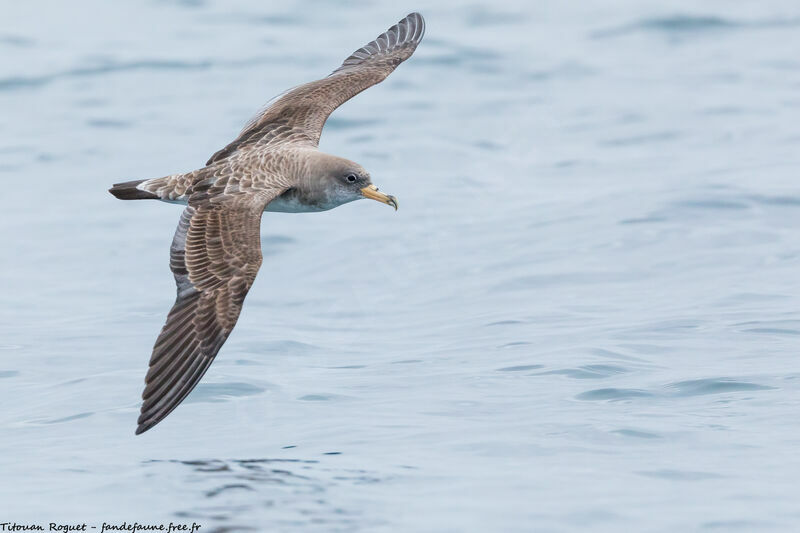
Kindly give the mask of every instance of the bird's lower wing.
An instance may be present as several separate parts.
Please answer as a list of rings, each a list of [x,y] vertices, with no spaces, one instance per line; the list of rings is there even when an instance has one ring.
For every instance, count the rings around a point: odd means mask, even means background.
[[[271,189],[243,195],[192,202],[183,212],[171,246],[170,265],[177,283],[177,297],[153,349],[136,433],[140,434],[160,422],[185,399],[205,373],[236,324],[245,297],[253,283],[262,261],[260,241],[260,220],[264,209],[270,201],[282,193],[284,189]]]

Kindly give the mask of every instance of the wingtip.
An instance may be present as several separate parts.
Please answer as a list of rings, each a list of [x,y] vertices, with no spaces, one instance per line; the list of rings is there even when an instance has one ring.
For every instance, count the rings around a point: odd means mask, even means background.
[[[142,420],[141,415],[136,422],[136,430],[135,434],[140,435],[157,424],[158,422],[153,423],[153,420]]]
[[[409,22],[413,20],[415,24],[415,30],[414,34],[410,40],[419,43],[422,39],[424,35],[425,31],[425,20],[421,13],[415,11],[408,14],[401,22],[409,21]]]
[[[140,413],[140,415],[137,421],[137,427],[135,431],[135,435],[139,435],[149,430],[160,422],[163,418],[160,419],[146,418],[144,413]]]
[[[425,32],[425,23],[424,18],[420,13],[415,11],[408,14],[376,39],[376,41],[393,32],[397,35],[397,41],[390,47],[399,46],[406,46],[411,45],[415,48],[421,41]]]

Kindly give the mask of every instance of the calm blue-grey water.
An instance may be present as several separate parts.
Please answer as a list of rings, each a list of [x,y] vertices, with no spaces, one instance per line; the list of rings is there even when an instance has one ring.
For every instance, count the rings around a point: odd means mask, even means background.
[[[0,184],[0,522],[201,523],[204,531],[515,532],[542,531],[796,531],[800,524],[800,182],[800,5],[794,0],[736,3],[727,1],[455,2],[327,2],[54,0],[4,3],[0,20]],[[321,214],[265,214],[262,226],[265,261],[236,329],[198,389],[158,427],[139,437],[133,435],[151,346],[175,297],[167,251],[182,207],[154,202],[119,202],[105,191],[111,183],[192,170],[230,140],[265,101],[289,87],[326,75],[349,54],[415,8],[427,18],[427,36],[415,55],[387,80],[339,108],[326,127],[320,148],[362,163],[382,189],[400,198],[398,213],[375,202],[358,202]]]

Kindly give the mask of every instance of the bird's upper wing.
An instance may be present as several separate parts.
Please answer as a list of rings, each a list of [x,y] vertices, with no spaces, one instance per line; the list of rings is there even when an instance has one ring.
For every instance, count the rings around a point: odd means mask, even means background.
[[[326,119],[339,106],[360,92],[382,81],[402,62],[410,57],[423,37],[425,26],[423,17],[418,13],[411,13],[374,40],[356,51],[344,61],[342,65],[326,78],[295,87],[284,94],[247,124],[237,139],[213,155],[207,165],[227,157],[243,147],[257,143],[274,143],[291,142],[317,145]]]
[[[262,261],[260,241],[260,219],[266,205],[286,188],[274,188],[240,194],[211,197],[207,191],[194,193],[182,215],[171,246],[170,265],[177,284],[177,297],[153,349],[136,433],[140,434],[158,423],[179,405],[201,379],[236,324],[245,296],[252,285]]]

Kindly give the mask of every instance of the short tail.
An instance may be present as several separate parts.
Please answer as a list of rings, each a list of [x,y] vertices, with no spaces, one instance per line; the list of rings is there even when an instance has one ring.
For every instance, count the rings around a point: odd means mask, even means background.
[[[117,198],[123,200],[159,199],[158,195],[137,188],[138,185],[147,180],[136,180],[114,184],[108,191]]]

